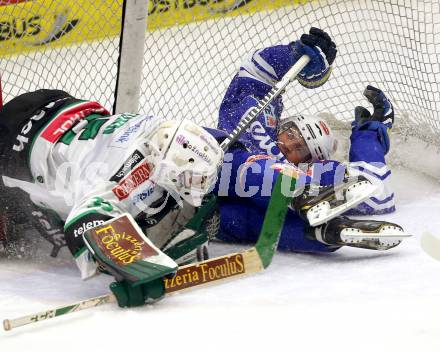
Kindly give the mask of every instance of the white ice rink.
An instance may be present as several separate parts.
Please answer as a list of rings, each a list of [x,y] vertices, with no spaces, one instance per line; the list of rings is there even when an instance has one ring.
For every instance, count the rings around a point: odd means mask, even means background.
[[[440,238],[440,182],[410,169],[421,169],[411,161],[419,161],[425,171],[440,174],[439,155],[435,154],[427,166],[424,145],[405,142],[405,153],[394,145],[388,160],[394,160],[392,169],[397,211],[392,215],[377,217],[398,223],[414,236],[388,252],[377,252],[348,248],[326,255],[310,255],[278,252],[267,271],[250,277],[169,297],[152,306],[130,309],[121,309],[111,304],[5,332],[0,331],[0,352],[49,351],[66,352],[79,350],[165,352],[257,351],[298,352],[372,352],[387,351],[440,352],[440,262],[429,257],[420,247],[420,235],[428,230]],[[276,13],[258,23],[248,20],[244,23],[246,31],[228,29],[231,19],[219,21],[223,31],[217,37],[206,38],[204,30],[211,25],[207,22],[196,32],[188,25],[180,34],[167,30],[150,35],[147,45],[153,53],[163,50],[162,56],[153,60],[146,55],[147,66],[142,86],[142,112],[152,111],[165,117],[184,116],[213,125],[221,98],[243,55],[258,45],[291,41],[312,24],[332,31],[339,49],[336,67],[331,80],[318,94],[295,85],[288,91],[287,112],[305,111],[315,113],[323,109],[330,110],[342,121],[349,121],[355,104],[365,104],[361,93],[366,83],[375,83],[390,94],[399,113],[396,128],[425,129],[429,125],[437,137],[440,129],[438,101],[429,94],[438,93],[438,85],[431,85],[413,73],[422,72],[425,79],[427,62],[438,62],[438,51],[423,51],[417,46],[400,47],[402,25],[418,28],[418,18],[404,18],[385,26],[378,20],[379,6],[369,13],[366,3],[382,3],[375,1],[338,1],[332,1],[332,17],[325,11],[313,11],[308,7],[296,17],[292,11],[279,22]],[[73,261],[66,249],[58,259],[0,260],[0,320],[17,317],[107,293],[111,278],[103,276],[83,283]],[[1,60],[0,71],[14,70],[10,77],[15,83],[11,96],[20,89],[53,88],[65,89],[84,98],[96,95],[97,100],[112,94],[112,88],[99,81],[96,87],[89,76],[82,78],[82,87],[70,83],[76,71],[94,52],[63,49],[61,56],[75,63],[71,68],[51,64],[36,54],[17,60],[21,67],[33,67],[35,78],[11,68],[16,62]],[[190,35],[203,42],[208,40],[219,45],[217,53],[185,47],[183,40]],[[211,255],[217,255],[238,250],[246,247],[215,243]],[[359,38],[372,31],[377,34],[385,30],[385,40],[359,42]],[[115,63],[114,57],[102,75],[104,79],[113,79]],[[351,21],[342,21],[339,14],[358,9]],[[263,33],[275,23],[279,24],[272,37]],[[391,51],[398,51],[402,65],[397,64]],[[178,82],[172,74],[178,74],[185,79]],[[109,98],[104,104],[110,108],[113,101]],[[48,78],[48,71],[55,72],[55,78]],[[205,55],[206,61],[195,55]],[[420,22],[425,20],[420,11]],[[209,72],[212,67],[220,72]],[[103,70],[99,66],[90,70]]]

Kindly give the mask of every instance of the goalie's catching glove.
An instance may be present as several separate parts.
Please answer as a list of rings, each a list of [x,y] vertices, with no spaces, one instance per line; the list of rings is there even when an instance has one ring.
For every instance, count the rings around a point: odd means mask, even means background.
[[[332,65],[335,59],[337,52],[336,45],[325,31],[314,27],[311,27],[309,34],[303,34],[299,40],[292,43],[293,53],[295,60],[299,60],[300,57],[307,54],[311,60],[298,76],[299,83],[308,88],[315,88],[321,86],[328,80],[332,70]]]
[[[378,134],[378,138],[384,149],[386,154],[389,150],[390,146],[389,135],[388,135],[392,127],[394,120],[394,112],[392,104],[381,90],[370,85],[368,85],[363,94],[373,106],[373,114],[368,110],[360,105],[355,108],[355,119],[352,123],[353,131],[363,131],[361,130],[376,131]]]

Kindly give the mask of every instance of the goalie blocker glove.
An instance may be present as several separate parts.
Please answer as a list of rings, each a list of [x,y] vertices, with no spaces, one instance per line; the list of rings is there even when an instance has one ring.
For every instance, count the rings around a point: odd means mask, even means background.
[[[355,121],[352,122],[353,134],[354,134],[358,131],[376,131],[378,135],[378,138],[386,154],[390,148],[389,133],[394,122],[394,111],[392,103],[390,101],[381,90],[370,85],[368,85],[363,94],[373,106],[373,114],[368,110],[360,105],[355,108]]]
[[[311,60],[307,65],[300,73],[297,78],[302,85],[308,88],[315,88],[321,86],[328,80],[332,70],[332,65],[336,57],[337,52],[336,45],[325,31],[314,27],[311,27],[309,34],[303,34],[299,41],[292,42],[293,55],[296,62],[302,55],[308,55]]]

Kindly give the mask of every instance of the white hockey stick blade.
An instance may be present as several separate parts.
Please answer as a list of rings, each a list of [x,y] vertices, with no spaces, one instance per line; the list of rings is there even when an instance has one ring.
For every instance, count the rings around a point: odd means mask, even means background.
[[[355,207],[363,201],[367,199],[377,190],[377,186],[367,181],[364,181],[357,183],[355,187],[352,186],[347,189],[347,202],[338,206],[331,208],[330,203],[325,201],[310,208],[307,214],[307,218],[309,222],[310,226],[318,226]]]
[[[440,261],[440,237],[434,235],[434,234],[427,232],[426,232],[422,234],[420,241],[421,248],[422,248],[424,252],[434,259]]]

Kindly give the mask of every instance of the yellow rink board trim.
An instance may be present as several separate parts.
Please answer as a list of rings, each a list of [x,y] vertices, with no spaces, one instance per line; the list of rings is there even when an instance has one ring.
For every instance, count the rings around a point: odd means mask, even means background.
[[[64,46],[75,43],[115,36],[121,31],[122,1],[104,0],[67,0],[63,1],[45,0],[31,0],[14,4],[4,5],[5,1],[0,6],[0,56],[4,56],[34,50],[40,50],[45,47]]]
[[[75,43],[118,36],[121,29],[122,5],[122,0],[5,0],[0,0],[0,57],[48,47],[65,46]],[[193,22],[255,13],[261,11],[278,9],[283,7],[309,3],[309,0],[149,0],[148,8],[147,25],[149,31]]]

